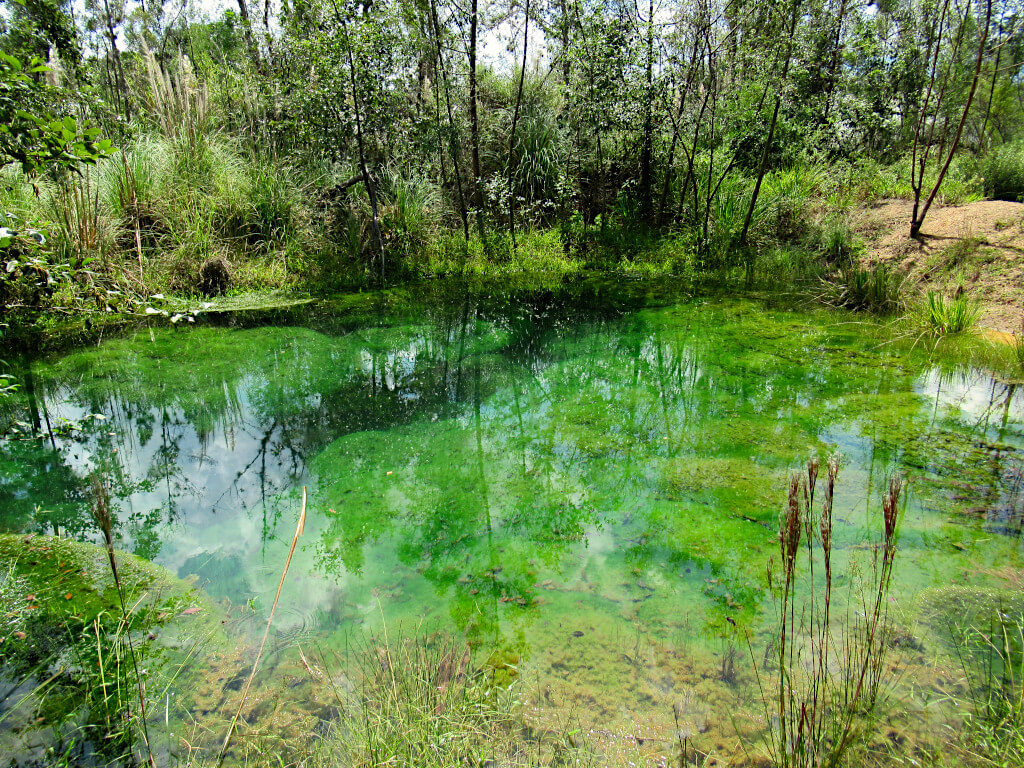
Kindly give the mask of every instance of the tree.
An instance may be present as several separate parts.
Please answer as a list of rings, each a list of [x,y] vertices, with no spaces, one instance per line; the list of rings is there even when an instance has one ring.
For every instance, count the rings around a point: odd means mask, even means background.
[[[928,85],[914,136],[911,169],[911,183],[915,194],[910,233],[911,238],[918,238],[925,218],[940,188],[959,146],[978,86],[992,19],[993,0],[985,0],[985,18],[977,31],[973,72],[962,108],[950,110],[950,102],[956,92],[956,80],[960,72],[957,66],[957,55],[963,46],[968,45],[972,25],[971,3],[965,1],[962,13],[952,0],[943,0],[932,19],[931,44],[928,49],[930,63]],[[921,203],[926,174],[933,151],[936,160],[940,163],[937,174],[926,199]],[[960,114],[952,134],[950,129],[957,110]],[[952,42],[952,48],[947,53],[943,49],[943,44]]]
[[[47,71],[46,65],[38,58],[25,62],[7,53],[0,52],[0,166],[12,163],[19,163],[23,172],[30,175],[43,171],[75,170],[80,163],[93,163],[110,152],[110,141],[98,139],[99,129],[94,127],[81,127],[73,116],[55,117],[49,113],[47,106],[48,86],[37,76]]]

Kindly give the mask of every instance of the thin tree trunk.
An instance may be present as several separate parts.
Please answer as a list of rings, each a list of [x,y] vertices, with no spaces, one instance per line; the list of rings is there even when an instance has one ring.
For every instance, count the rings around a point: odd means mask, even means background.
[[[801,0],[793,0],[790,26],[788,36],[786,55],[774,106],[768,134],[759,165],[756,181],[753,189],[739,240],[741,246],[745,245],[747,236],[767,167],[768,156],[773,142],[782,100],[782,90],[785,86],[792,57],[793,44]]]
[[[464,239],[467,244],[469,240],[469,218],[464,193],[460,159],[461,151],[456,142],[458,134],[452,107],[449,86],[441,42],[440,29],[435,0],[431,0],[430,5],[431,19],[436,47],[438,65],[444,90],[449,126],[452,133],[452,140],[451,151],[455,176],[457,197],[459,205],[460,215],[463,225]]]
[[[356,137],[359,157],[360,169],[363,176],[371,206],[372,218],[372,228],[380,262],[380,278],[383,285],[385,278],[385,255],[379,225],[378,203],[374,181],[367,168],[356,79],[354,59],[351,42],[347,30],[347,24],[341,18],[341,25],[345,39],[349,64],[350,83],[352,90],[353,105],[356,122]]]
[[[527,62],[529,26],[530,0],[526,0],[524,20],[524,46],[522,64],[510,133],[507,169],[508,189],[509,229],[512,239],[513,257],[516,253],[516,249],[514,193],[512,179],[512,165],[516,131],[519,118],[525,79],[525,74]]]
[[[653,118],[652,111],[653,89],[653,59],[654,37],[653,0],[649,0],[649,17],[647,21],[647,55],[645,76],[646,80],[646,92],[642,142],[640,164],[640,177],[639,184],[641,217],[644,222],[649,222],[652,214],[652,167],[653,141]]]
[[[992,8],[992,0],[986,0],[986,15],[981,38],[978,47],[973,76],[967,100],[957,127],[954,138],[942,167],[919,216],[917,215],[917,204],[915,200],[915,214],[911,226],[911,238],[918,237],[925,218],[939,190],[957,149],[971,108],[978,84],[991,22]]]
[[[468,53],[469,65],[469,102],[471,145],[471,155],[473,178],[473,200],[477,215],[478,228],[482,239],[484,239],[485,231],[483,219],[483,200],[481,182],[479,143],[479,129],[477,95],[477,51],[479,15],[478,10],[478,0],[471,0],[470,40]]]
[[[241,17],[242,17],[243,34],[248,52],[251,60],[258,71],[262,71],[262,63],[260,57],[252,32],[252,27],[250,17],[246,0],[237,0]]]
[[[126,120],[130,122],[131,114],[126,80],[120,54],[116,41],[116,34],[108,0],[104,0],[105,19],[111,55],[113,60],[116,79],[116,86],[118,93],[118,99],[121,103]]]
[[[835,32],[832,47],[832,55],[826,83],[826,98],[823,117],[827,121],[832,105],[832,97],[838,77],[840,59],[842,51],[842,30],[845,19],[847,4],[847,0],[841,0],[837,19],[835,23]]]

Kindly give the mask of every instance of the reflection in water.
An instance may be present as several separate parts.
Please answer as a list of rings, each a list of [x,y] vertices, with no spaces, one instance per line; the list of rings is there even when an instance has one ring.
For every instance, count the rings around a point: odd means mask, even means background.
[[[647,309],[642,293],[594,286],[520,295],[430,290],[400,299],[324,306],[299,323],[241,328],[156,329],[25,369],[22,406],[38,437],[7,441],[0,478],[0,525],[7,530],[61,530],[85,539],[91,535],[81,478],[100,469],[112,482],[124,545],[198,582],[218,600],[269,604],[292,528],[297,486],[310,485],[310,518],[282,600],[281,624],[340,645],[349,633],[386,622],[429,622],[461,631],[476,645],[543,680],[561,680],[563,700],[589,707],[657,708],[681,694],[679,679],[703,679],[682,649],[707,655],[737,641],[736,627],[758,627],[785,475],[809,456],[841,450],[846,458],[837,501],[837,542],[853,560],[889,472],[902,468],[913,482],[895,588],[903,597],[1001,562],[1018,563],[1024,504],[1021,464],[1023,409],[1020,392],[977,371],[945,365],[884,340],[884,329],[839,323],[829,315],[770,310],[748,301],[671,301]]]

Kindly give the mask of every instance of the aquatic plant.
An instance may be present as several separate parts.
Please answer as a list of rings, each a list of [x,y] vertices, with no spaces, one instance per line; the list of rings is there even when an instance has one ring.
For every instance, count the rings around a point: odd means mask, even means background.
[[[809,460],[805,472],[790,477],[787,506],[779,521],[780,574],[777,628],[771,647],[779,675],[769,686],[755,666],[769,728],[768,747],[776,766],[783,768],[834,768],[842,763],[859,737],[862,723],[871,716],[878,702],[889,641],[888,596],[896,553],[903,478],[894,475],[883,499],[882,530],[864,593],[849,595],[853,604],[860,600],[860,610],[834,616],[833,525],[833,501],[840,460],[835,455],[826,462],[823,498],[816,507],[820,461]],[[777,575],[769,568],[769,583]],[[816,578],[815,573],[816,567],[825,571]]]
[[[331,723],[315,749],[312,766],[358,765],[372,768],[387,766],[414,766],[425,768],[451,768],[468,765],[587,765],[589,756],[572,729],[536,731],[525,722],[512,690],[498,679],[498,666],[474,654],[465,641],[450,636],[419,631],[410,636],[391,637],[386,630],[355,650],[351,663],[320,657],[320,672],[341,667],[347,674],[323,674],[332,686],[340,717]]]

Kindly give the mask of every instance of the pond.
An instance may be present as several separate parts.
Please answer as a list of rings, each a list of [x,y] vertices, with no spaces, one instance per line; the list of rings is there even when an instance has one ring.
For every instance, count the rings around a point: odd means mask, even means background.
[[[919,616],[921,601],[936,589],[959,583],[1000,586],[1003,570],[1022,566],[1024,402],[1018,389],[959,359],[862,317],[739,298],[692,295],[671,285],[593,280],[553,287],[517,288],[447,283],[347,297],[286,311],[171,326],[166,321],[61,357],[34,361],[22,371],[17,413],[43,437],[6,440],[0,462],[0,529],[99,541],[84,479],[99,470],[110,488],[118,546],[194,581],[228,614],[265,622],[295,529],[302,486],[308,488],[308,516],[273,620],[275,646],[343,650],[372,634],[450,631],[515,678],[535,718],[552,723],[571,715],[603,738],[673,739],[676,717],[708,748],[728,752],[744,716],[755,722],[760,707],[749,672],[730,673],[732,662],[747,670],[748,638],[768,631],[774,612],[766,571],[778,552],[777,525],[789,474],[815,457],[842,456],[834,516],[838,570],[850,579],[880,528],[880,498],[894,472],[909,477],[891,608],[916,650],[908,668],[934,669],[937,650]]]

